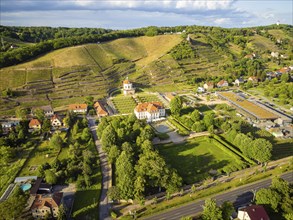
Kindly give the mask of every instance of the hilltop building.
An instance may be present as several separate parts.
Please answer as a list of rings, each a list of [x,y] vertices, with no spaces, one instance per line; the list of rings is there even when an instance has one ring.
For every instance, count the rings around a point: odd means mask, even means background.
[[[132,83],[128,80],[128,76],[123,82],[123,94],[126,95],[133,95],[135,92],[135,88],[134,90]]]
[[[137,118],[140,119],[146,119],[148,123],[149,122],[152,122],[157,120],[165,116],[165,108],[164,108],[162,103],[160,102],[144,102],[146,103],[141,103],[136,106],[134,110],[134,112]]]

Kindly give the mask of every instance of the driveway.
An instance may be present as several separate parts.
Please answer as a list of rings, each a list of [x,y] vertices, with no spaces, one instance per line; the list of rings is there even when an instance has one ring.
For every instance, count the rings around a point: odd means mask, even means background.
[[[98,139],[96,132],[95,118],[91,117],[88,117],[89,126],[93,136],[99,156],[100,160],[100,164],[102,173],[102,188],[100,200],[99,205],[99,219],[104,220],[110,220],[111,218],[109,214],[109,209],[110,211],[111,206],[108,199],[107,194],[108,191],[111,186],[111,182],[112,178],[111,176],[112,172],[111,168],[108,163],[107,157],[103,150],[99,140]]]

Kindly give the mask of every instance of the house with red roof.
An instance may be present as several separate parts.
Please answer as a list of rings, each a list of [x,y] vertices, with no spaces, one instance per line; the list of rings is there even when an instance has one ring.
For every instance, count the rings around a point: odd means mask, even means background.
[[[58,116],[60,115],[55,114],[51,117],[50,122],[51,120],[51,126],[55,127],[59,127],[62,126],[62,121],[60,117]]]
[[[85,113],[87,112],[87,108],[88,108],[87,104],[70,104],[68,107],[69,110],[76,113]]]
[[[212,82],[207,82],[203,85],[204,89],[209,90],[210,90],[214,88],[214,83]]]
[[[32,129],[41,129],[41,122],[37,119],[31,119],[29,123],[29,128]]]
[[[253,205],[242,208],[239,208],[238,211],[238,216],[237,216],[239,220],[270,220],[270,219],[263,206],[259,205]]]
[[[255,76],[250,76],[248,79],[248,81],[252,81],[254,83],[258,83],[259,79]]]
[[[227,87],[229,86],[228,82],[226,80],[222,80],[218,82],[217,85],[218,88]]]
[[[108,116],[108,113],[103,104],[101,101],[97,101],[94,105],[95,111],[96,109],[97,116],[102,117]]]
[[[35,199],[30,209],[32,214],[35,219],[43,219],[48,215],[54,217],[52,218],[57,218],[58,216],[59,208],[62,203],[63,193],[58,192],[60,193],[46,194],[42,194],[44,195],[37,194]]]
[[[165,108],[164,108],[162,103],[160,102],[144,102],[146,103],[141,103],[136,106],[134,110],[134,112],[137,118],[140,119],[146,119],[148,123],[149,122],[155,121],[165,116]]]

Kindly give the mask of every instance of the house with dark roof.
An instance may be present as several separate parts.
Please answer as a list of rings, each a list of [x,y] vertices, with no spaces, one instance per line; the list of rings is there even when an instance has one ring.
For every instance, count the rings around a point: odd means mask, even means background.
[[[270,219],[263,206],[259,205],[252,205],[250,206],[249,206],[241,208],[238,209],[238,216],[237,216],[239,220],[270,220]]]
[[[236,79],[234,83],[236,86],[241,86],[239,85],[244,83],[244,79],[243,78],[240,78]]]
[[[62,203],[63,193],[62,193],[58,192],[60,193],[46,194],[42,194],[44,195],[37,194],[33,203],[30,209],[33,217],[36,219],[43,219],[48,215],[54,218],[55,218],[58,216],[59,208]]]
[[[48,106],[33,107],[31,110],[32,115],[35,115],[36,110],[39,109],[43,110],[44,113],[46,117],[50,117],[54,115],[54,111],[51,105],[46,105]]]
[[[136,106],[134,110],[134,112],[137,118],[140,119],[146,119],[148,123],[149,122],[155,121],[165,116],[165,108],[164,108],[162,103],[160,102],[144,102],[146,103],[141,103]]]

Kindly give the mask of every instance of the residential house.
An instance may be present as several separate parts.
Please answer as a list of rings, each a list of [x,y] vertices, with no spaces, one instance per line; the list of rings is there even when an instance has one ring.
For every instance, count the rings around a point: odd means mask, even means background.
[[[88,108],[87,104],[70,104],[68,108],[70,111],[77,113],[87,113],[87,108]]]
[[[2,128],[4,133],[8,133],[10,129],[11,130],[14,127],[20,124],[20,119],[15,118],[11,118],[11,119],[6,120],[2,122],[1,123]]]
[[[203,85],[204,89],[209,90],[210,90],[214,88],[214,83],[212,82],[207,82]]]
[[[60,117],[56,114],[55,114],[51,117],[50,122],[51,120],[51,126],[54,127],[58,127],[62,126],[62,121]]]
[[[248,81],[252,81],[254,83],[258,83],[259,80],[258,79],[256,76],[252,76],[248,78]]]
[[[288,73],[292,70],[288,67],[284,67],[276,71],[277,73],[282,74]]]
[[[249,206],[241,208],[238,209],[238,216],[237,216],[239,220],[270,220],[270,219],[263,206],[259,205],[252,205],[250,206]]]
[[[32,110],[31,109],[33,115],[35,115],[35,111],[38,109],[44,110],[43,111],[46,117],[50,117],[54,115],[54,111],[51,105],[46,105],[48,106],[33,107]]]
[[[135,88],[134,90],[132,83],[128,80],[128,76],[123,82],[123,94],[126,95],[133,95],[135,92]]]
[[[60,193],[46,194],[42,194],[44,195],[37,194],[35,199],[31,207],[31,210],[32,214],[35,219],[45,219],[46,216],[49,215],[55,218],[58,216],[59,208],[62,203],[63,193],[58,192]]]
[[[29,128],[32,129],[41,129],[41,122],[37,119],[31,119],[29,123]]]
[[[95,111],[96,109],[97,116],[102,117],[108,116],[108,113],[101,101],[97,101],[94,105]]]
[[[217,85],[218,88],[228,87],[229,85],[227,81],[226,80],[222,80],[218,82]]]
[[[166,92],[165,97],[170,103],[171,101],[171,100],[175,98],[176,95],[173,93],[167,93]]]
[[[203,87],[198,87],[197,90],[198,93],[202,93],[206,91],[205,90]]]
[[[164,108],[162,103],[160,102],[147,102],[139,104],[135,107],[134,112],[135,114],[138,119],[146,119],[148,123],[149,122],[155,121],[165,116],[165,108]]]
[[[239,87],[241,83],[242,85],[244,83],[244,79],[243,78],[239,78],[235,80],[234,84]]]
[[[280,57],[279,56],[279,52],[271,52],[271,57],[276,58]]]

